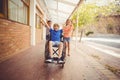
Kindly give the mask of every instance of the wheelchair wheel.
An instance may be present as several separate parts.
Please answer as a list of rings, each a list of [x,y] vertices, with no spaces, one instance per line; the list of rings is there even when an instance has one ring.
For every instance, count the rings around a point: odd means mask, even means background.
[[[45,55],[45,60],[49,58],[49,46],[48,48],[49,44],[49,41],[46,41],[45,48],[44,57]]]
[[[64,68],[64,62],[61,67],[62,68]]]
[[[66,55],[66,47],[64,43],[63,46],[62,57],[61,57],[63,61],[65,61]]]
[[[66,47],[64,43],[63,48],[62,55],[61,59],[65,62],[61,64],[61,68],[64,68],[64,66],[66,59]]]

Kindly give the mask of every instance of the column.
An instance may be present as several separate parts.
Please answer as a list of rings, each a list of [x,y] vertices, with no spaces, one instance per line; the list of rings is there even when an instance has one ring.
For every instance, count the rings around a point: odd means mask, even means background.
[[[33,45],[34,47],[35,43],[35,34],[36,30],[35,25],[36,13],[36,0],[30,0],[30,21],[31,33],[31,45]]]
[[[77,21],[76,32],[76,45],[75,43],[76,47],[77,49],[78,37],[78,20],[79,16],[78,13],[78,9],[77,12]]]

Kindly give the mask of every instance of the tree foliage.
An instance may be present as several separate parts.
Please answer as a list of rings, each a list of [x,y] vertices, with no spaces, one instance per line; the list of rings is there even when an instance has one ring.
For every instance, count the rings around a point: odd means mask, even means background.
[[[78,26],[80,27],[84,27],[82,26],[86,25],[90,23],[92,23],[98,20],[97,19],[96,17],[103,16],[107,16],[116,14],[120,14],[120,5],[118,3],[114,2],[115,3],[111,3],[107,5],[101,6],[97,6],[97,5],[92,3],[88,4],[87,2],[87,4],[85,3],[81,4],[81,5],[78,9],[71,17],[72,20],[76,21],[77,19],[77,14],[78,16]],[[74,26],[76,26],[76,23],[74,23]]]

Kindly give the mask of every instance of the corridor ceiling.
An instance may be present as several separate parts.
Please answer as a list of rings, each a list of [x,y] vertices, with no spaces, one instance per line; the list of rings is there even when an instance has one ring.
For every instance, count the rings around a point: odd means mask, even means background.
[[[52,20],[53,24],[54,23],[64,24],[67,18],[68,20],[69,17],[80,2],[80,0],[44,0],[44,2],[46,6],[48,13],[46,14],[49,14],[49,19]]]

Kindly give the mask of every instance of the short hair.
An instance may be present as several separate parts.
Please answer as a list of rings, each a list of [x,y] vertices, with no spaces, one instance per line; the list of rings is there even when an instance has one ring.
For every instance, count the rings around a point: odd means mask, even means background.
[[[60,27],[56,22],[53,26],[54,27],[56,26]]]
[[[52,22],[51,20],[48,20],[47,23]]]

